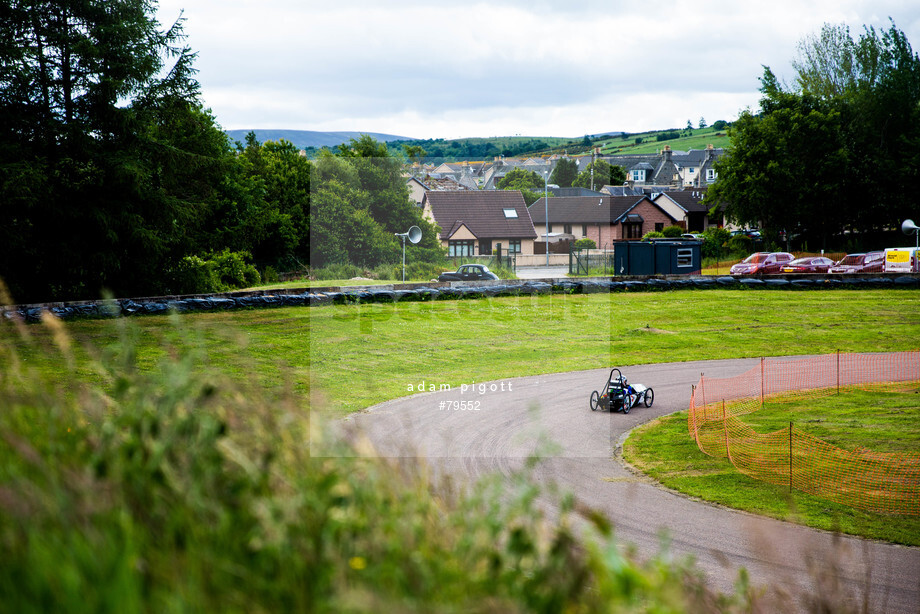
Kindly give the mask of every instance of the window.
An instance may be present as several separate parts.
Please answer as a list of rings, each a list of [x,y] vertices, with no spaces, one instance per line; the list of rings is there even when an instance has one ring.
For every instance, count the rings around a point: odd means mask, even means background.
[[[521,253],[521,240],[510,240],[508,246],[508,253]]]
[[[572,224],[564,224],[563,227],[565,229],[562,231],[566,234],[572,234]]]
[[[709,181],[713,181],[716,179],[717,175],[715,169],[707,169],[706,174],[706,180]]]
[[[643,225],[640,223],[623,223],[623,230],[625,239],[637,239],[641,238],[642,234],[641,230]]]
[[[474,240],[449,240],[448,253],[449,257],[470,256],[474,255]]]
[[[503,211],[505,218],[518,218],[518,214],[516,210],[517,209],[509,208],[504,208]]]
[[[582,224],[582,237],[587,237],[588,230],[588,225],[586,224]]]
[[[677,250],[677,267],[692,267],[693,261],[693,250],[689,248],[682,248]]]
[[[656,232],[660,232],[662,231],[664,227],[664,223],[658,222],[659,223],[655,223],[655,230]]]
[[[695,169],[694,167],[690,167],[689,170],[689,174],[693,174],[695,173]]]
[[[645,170],[634,170],[630,172],[632,181],[637,182],[645,182]]]

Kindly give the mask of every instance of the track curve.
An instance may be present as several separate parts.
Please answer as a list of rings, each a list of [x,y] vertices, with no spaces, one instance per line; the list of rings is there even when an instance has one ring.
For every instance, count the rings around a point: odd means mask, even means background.
[[[667,533],[672,553],[692,556],[715,588],[731,592],[740,567],[747,568],[752,584],[791,594],[817,591],[815,580],[832,569],[840,587],[860,606],[867,602],[870,611],[917,612],[920,607],[920,548],[911,548],[840,536],[697,501],[668,491],[629,470],[613,452],[621,438],[637,425],[663,415],[687,409],[691,388],[701,376],[723,378],[740,374],[759,364],[759,358],[644,365],[622,368],[630,381],[653,387],[656,396],[653,408],[637,407],[627,415],[590,411],[588,400],[591,391],[601,388],[610,370],[605,369],[524,377],[485,383],[471,382],[464,388],[418,394],[379,404],[350,418],[369,438],[382,456],[424,457],[433,465],[472,479],[495,471],[508,474],[522,467],[527,458],[536,453],[543,458],[533,476],[541,483],[554,483],[573,493],[584,504],[604,511],[612,519],[619,541],[636,545],[641,553],[650,555],[660,550],[662,533]],[[462,402],[480,402],[477,409],[451,409]]]

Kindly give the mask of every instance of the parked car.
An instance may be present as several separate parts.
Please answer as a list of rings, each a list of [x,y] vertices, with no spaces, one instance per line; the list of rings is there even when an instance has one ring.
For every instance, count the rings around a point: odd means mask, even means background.
[[[809,257],[804,257],[796,259],[781,267],[781,272],[786,273],[827,273],[830,267],[834,266],[834,261],[829,258],[822,256],[813,256]]]
[[[735,275],[756,275],[781,273],[781,267],[789,263],[794,259],[793,255],[787,252],[755,252],[740,263],[733,265],[730,270],[730,274]]]
[[[681,235],[681,239],[690,240],[704,240],[704,235],[699,233],[685,233]]]
[[[455,271],[441,273],[438,278],[438,282],[453,281],[499,280],[499,278],[496,274],[490,271],[487,266],[480,264],[463,264]]]
[[[885,264],[885,251],[872,251],[874,252],[849,254],[842,259],[834,266],[829,269],[829,273],[841,274],[856,273],[864,273],[883,272]]]

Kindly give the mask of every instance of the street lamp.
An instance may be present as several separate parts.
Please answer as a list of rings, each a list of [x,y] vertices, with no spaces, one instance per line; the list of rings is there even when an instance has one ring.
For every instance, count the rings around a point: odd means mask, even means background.
[[[546,229],[545,242],[546,262],[546,266],[549,267],[549,227],[548,204],[548,176],[549,172],[546,168],[543,173],[544,173],[545,190],[544,194]]]

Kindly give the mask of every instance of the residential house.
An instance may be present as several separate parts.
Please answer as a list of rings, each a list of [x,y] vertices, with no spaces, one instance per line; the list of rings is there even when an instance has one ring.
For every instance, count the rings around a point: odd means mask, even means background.
[[[430,191],[461,191],[474,189],[460,183],[451,176],[435,178],[437,177],[428,176],[423,181],[413,176],[406,180],[410,195],[410,197],[420,208],[422,205],[424,194]]]
[[[702,232],[711,227],[717,227],[725,224],[721,214],[710,217],[709,212],[709,207],[702,202],[706,192],[706,188],[688,188],[681,190],[674,190],[660,193],[651,196],[652,201],[663,209],[672,217],[688,232]]]
[[[451,256],[493,255],[500,243],[502,251],[524,254],[533,254],[533,242],[537,235],[528,209],[520,191],[476,191],[430,191],[425,194],[423,202],[423,216],[440,226],[439,239]]]
[[[560,233],[571,235],[575,239],[590,238],[600,247],[611,245],[616,241],[638,239],[648,232],[662,229],[666,226],[673,225],[678,221],[645,195],[612,196],[608,195],[583,197],[558,197],[538,200],[528,208],[539,237],[545,237],[548,207],[550,236]]]
[[[716,149],[710,144],[705,150],[673,151],[666,144],[658,154],[631,154],[601,157],[610,164],[622,166],[627,172],[627,183],[629,187],[641,187],[661,192],[662,191],[687,187],[704,187],[714,182],[717,177],[713,164],[723,153],[723,149]]]
[[[715,182],[718,177],[714,167],[715,162],[724,152],[722,148],[716,149],[710,143],[705,150],[690,150],[686,152],[675,152],[673,158],[678,167],[682,187],[692,187],[703,188]]]

